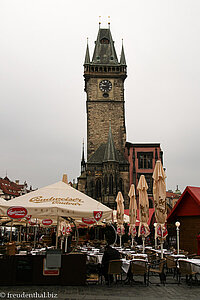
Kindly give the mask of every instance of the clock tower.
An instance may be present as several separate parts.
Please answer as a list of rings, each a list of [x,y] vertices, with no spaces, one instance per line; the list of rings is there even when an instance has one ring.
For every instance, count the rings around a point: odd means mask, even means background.
[[[85,89],[87,96],[87,100],[86,104],[87,110],[87,160],[91,157],[101,144],[106,143],[109,129],[109,122],[110,120],[115,145],[117,150],[119,150],[123,154],[126,140],[125,116],[124,107],[124,81],[127,76],[126,73],[127,69],[126,64],[123,46],[122,47],[120,62],[118,60],[111,33],[110,28],[106,29],[100,28],[98,34],[92,59],[90,62],[89,49],[87,45],[84,67]]]
[[[87,97],[86,101],[87,117],[87,161],[85,170],[78,179],[78,188],[92,197],[113,208],[115,205],[115,198],[119,190],[128,196],[129,185],[128,172],[129,168],[129,164],[124,155],[126,137],[124,99],[124,82],[127,76],[127,69],[123,45],[119,62],[118,59],[111,33],[110,28],[99,28],[92,59],[90,59],[89,48],[87,44],[84,67],[85,90]]]

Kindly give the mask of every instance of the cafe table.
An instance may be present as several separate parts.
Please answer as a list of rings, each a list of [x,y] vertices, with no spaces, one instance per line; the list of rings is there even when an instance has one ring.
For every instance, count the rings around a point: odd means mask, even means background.
[[[195,272],[199,273],[200,275],[200,259],[194,259],[196,258],[189,259],[185,259],[181,258],[179,259],[178,260],[178,264],[180,260],[181,261],[186,261],[190,263],[191,265],[192,271]]]

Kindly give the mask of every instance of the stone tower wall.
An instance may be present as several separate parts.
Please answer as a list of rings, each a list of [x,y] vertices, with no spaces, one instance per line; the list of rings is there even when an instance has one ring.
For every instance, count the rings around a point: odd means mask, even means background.
[[[109,93],[109,98],[104,98],[102,93],[99,88],[99,83],[103,78],[90,78],[87,83],[87,145],[87,153],[88,155],[87,160],[96,151],[101,144],[107,142],[109,127],[109,121],[111,121],[112,133],[116,149],[123,153],[125,145],[126,139],[125,120],[124,101],[124,97],[123,78],[108,78],[112,83],[112,89]]]

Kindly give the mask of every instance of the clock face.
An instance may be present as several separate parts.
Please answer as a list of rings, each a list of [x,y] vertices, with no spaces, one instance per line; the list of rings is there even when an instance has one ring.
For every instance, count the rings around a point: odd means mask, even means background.
[[[111,91],[112,87],[112,83],[108,80],[103,80],[99,83],[99,87],[102,92],[107,92]]]

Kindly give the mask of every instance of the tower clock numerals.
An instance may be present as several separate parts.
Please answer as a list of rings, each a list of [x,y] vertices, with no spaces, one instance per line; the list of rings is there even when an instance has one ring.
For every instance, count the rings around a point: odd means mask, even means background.
[[[112,87],[112,83],[108,80],[103,80],[99,83],[99,87],[102,92],[107,92],[111,91]]]

